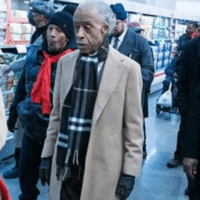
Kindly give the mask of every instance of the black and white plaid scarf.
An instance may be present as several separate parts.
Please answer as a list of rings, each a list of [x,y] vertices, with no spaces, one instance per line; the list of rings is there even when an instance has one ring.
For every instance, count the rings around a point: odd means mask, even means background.
[[[104,40],[103,44],[97,54],[92,56],[88,56],[80,55],[76,65],[74,80],[73,84],[68,94],[65,99],[62,107],[61,122],[60,132],[58,137],[57,154],[57,176],[59,180],[64,180],[70,176],[70,165],[78,165],[83,168],[84,167],[87,148],[90,136],[93,112],[94,107],[98,91],[98,84],[99,74],[103,74],[98,72],[98,64],[101,62],[105,62],[108,52],[108,46],[109,44],[107,40]]]

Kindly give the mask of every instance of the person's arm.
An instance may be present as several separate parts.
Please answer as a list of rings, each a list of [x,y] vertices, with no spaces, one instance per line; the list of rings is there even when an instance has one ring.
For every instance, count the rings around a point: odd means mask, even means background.
[[[26,60],[26,56],[24,56],[24,57],[12,62],[13,63],[10,63],[8,67],[4,72],[3,74],[5,75],[9,73],[11,71],[13,71],[15,73],[24,69],[25,64]]]
[[[4,104],[1,91],[1,87],[0,90],[0,151],[4,145],[6,140],[7,132],[6,120],[5,115]]]
[[[185,157],[199,159],[200,153],[200,84],[199,82],[198,87],[196,93],[190,102],[188,114],[187,119],[188,119],[185,133],[183,143],[184,141],[184,146],[183,153]]]
[[[142,149],[144,136],[143,133],[143,117],[141,101],[142,87],[142,81],[140,69],[139,65],[135,65],[137,66],[133,68],[129,76],[127,83],[126,94],[124,110],[124,118],[123,139],[125,152],[124,153],[124,160],[122,172],[125,174],[133,176],[137,176],[139,173],[141,165],[142,159]]]
[[[143,132],[143,119],[141,102],[142,86],[142,80],[141,75],[140,66],[136,64],[132,69],[127,82],[125,103],[124,110],[124,116],[123,137],[124,151],[123,166],[116,190],[116,195],[120,196],[120,199],[127,199],[134,187],[135,177],[139,174],[141,166],[142,158],[142,149],[144,137]]]
[[[197,173],[197,167],[199,163],[200,149],[200,101],[200,82],[199,84],[196,93],[194,97],[191,102],[190,106],[190,110],[187,120],[188,118],[188,120],[185,133],[183,139],[183,154],[184,158],[183,163],[185,172],[186,172],[189,177],[194,178]]]
[[[185,114],[188,97],[189,91],[189,81],[188,58],[188,52],[187,47],[183,52],[181,57],[181,61],[178,81],[177,84],[178,89],[177,100],[179,108],[179,109],[181,116],[184,116]]]
[[[18,116],[17,109],[18,104],[25,99],[26,94],[25,85],[25,67],[24,69],[18,83],[14,98],[14,99],[10,108],[9,117],[7,123],[7,124],[9,131],[14,132],[15,126],[17,119]]]
[[[154,65],[151,51],[150,47],[145,39],[144,40],[140,42],[139,46],[139,50],[141,59],[140,66],[141,64],[141,70],[143,82],[144,85],[143,86],[146,90],[148,93],[150,90],[151,84],[153,80],[154,76]]]
[[[177,57],[174,57],[171,62],[165,69],[165,74],[170,77],[173,77],[175,69],[175,66],[178,59]]]

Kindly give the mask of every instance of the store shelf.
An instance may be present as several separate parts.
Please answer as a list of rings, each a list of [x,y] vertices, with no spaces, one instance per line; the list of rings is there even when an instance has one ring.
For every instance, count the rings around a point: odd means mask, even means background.
[[[8,45],[25,45],[29,43],[29,41],[27,40],[20,40],[22,37],[18,39],[14,39],[16,38],[12,35],[11,27],[14,23],[14,25],[17,24],[28,24],[28,20],[27,18],[23,18],[24,16],[20,18],[21,17],[13,17],[12,14],[11,6],[12,0],[7,0],[7,15],[6,30],[6,34],[5,43]],[[14,29],[12,29],[12,30],[16,30]],[[23,33],[26,34],[26,33],[27,32]],[[16,13],[16,10],[15,11]],[[22,14],[22,11],[21,12]]]

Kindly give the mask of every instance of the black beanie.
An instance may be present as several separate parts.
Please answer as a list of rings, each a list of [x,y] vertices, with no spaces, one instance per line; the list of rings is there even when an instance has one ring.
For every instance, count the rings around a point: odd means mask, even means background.
[[[53,24],[59,26],[69,39],[74,39],[75,37],[73,24],[73,20],[71,15],[65,12],[61,11],[62,12],[58,12],[53,15],[49,23],[49,24]]]
[[[77,5],[73,4],[68,4],[70,5],[66,5],[63,9],[62,11],[66,12],[73,16],[75,11],[77,7]]]
[[[112,3],[110,6],[112,10],[115,14],[117,19],[120,20],[125,20],[127,17],[127,13],[124,8],[122,4],[120,3],[113,5]]]

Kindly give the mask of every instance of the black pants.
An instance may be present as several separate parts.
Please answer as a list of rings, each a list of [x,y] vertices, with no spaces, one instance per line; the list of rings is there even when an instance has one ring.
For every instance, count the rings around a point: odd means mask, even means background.
[[[80,171],[78,166],[73,166],[71,167],[70,178],[67,178],[65,182],[64,180],[62,183],[61,192],[61,200],[80,200],[82,186],[83,180],[84,169]]]
[[[200,200],[200,173],[198,173],[195,178],[195,179],[188,178],[188,183],[189,195],[189,199],[192,200]],[[200,171],[200,165],[198,168],[198,172],[200,172],[199,169]]]
[[[147,156],[146,143],[146,130],[145,119],[142,120],[144,120],[143,125],[144,136],[143,149],[143,158],[144,160]]]
[[[21,149],[22,148],[15,148],[15,150],[14,157],[16,162],[15,167],[15,168],[19,168],[20,159]]]
[[[21,158],[20,160],[19,179],[20,183],[21,195],[20,194],[19,199],[24,200],[36,200],[40,192],[36,186],[39,179],[39,168],[41,161],[41,154],[43,147],[44,142],[40,143],[38,141],[34,140],[25,133],[22,140]]]

